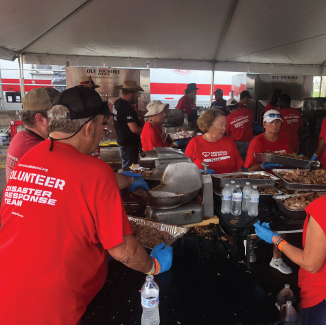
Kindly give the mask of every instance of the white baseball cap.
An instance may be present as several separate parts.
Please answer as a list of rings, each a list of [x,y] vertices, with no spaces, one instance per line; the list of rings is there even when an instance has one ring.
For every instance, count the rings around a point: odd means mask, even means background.
[[[231,109],[239,107],[238,106],[238,102],[234,99],[231,98],[227,101],[226,106],[226,107],[230,107]]]
[[[269,110],[264,114],[263,118],[263,122],[267,122],[271,123],[273,121],[277,119],[281,120],[283,122],[281,114],[279,111],[275,110],[271,109],[273,110]]]

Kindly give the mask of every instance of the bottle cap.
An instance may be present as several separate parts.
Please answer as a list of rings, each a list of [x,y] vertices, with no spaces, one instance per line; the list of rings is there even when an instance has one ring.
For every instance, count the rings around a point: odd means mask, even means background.
[[[250,185],[250,182],[246,182],[246,185]]]
[[[257,189],[257,186],[255,185],[251,186],[254,188],[252,189]]]
[[[290,285],[289,284],[285,284],[285,288],[290,288]]]

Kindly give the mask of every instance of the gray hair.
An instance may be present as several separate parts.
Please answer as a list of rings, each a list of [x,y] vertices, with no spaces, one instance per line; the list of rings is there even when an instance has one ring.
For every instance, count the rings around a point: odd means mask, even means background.
[[[96,124],[98,116],[86,118],[80,119],[70,119],[70,113],[66,106],[60,105],[55,105],[48,111],[48,116],[50,120],[48,126],[49,133],[54,132],[73,133],[78,131],[84,123],[90,120],[90,119]]]

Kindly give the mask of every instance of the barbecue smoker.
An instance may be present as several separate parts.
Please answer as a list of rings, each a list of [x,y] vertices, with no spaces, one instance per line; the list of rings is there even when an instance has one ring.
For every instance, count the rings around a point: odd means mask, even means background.
[[[161,181],[160,188],[148,192],[150,196],[142,196],[137,194],[133,194],[136,200],[140,203],[146,205],[146,216],[150,219],[166,223],[177,225],[183,225],[201,222],[204,216],[209,217],[214,217],[213,191],[212,182],[210,181],[211,187],[207,186],[207,182],[204,178],[211,175],[203,175],[195,164],[189,161],[170,162],[165,169]]]

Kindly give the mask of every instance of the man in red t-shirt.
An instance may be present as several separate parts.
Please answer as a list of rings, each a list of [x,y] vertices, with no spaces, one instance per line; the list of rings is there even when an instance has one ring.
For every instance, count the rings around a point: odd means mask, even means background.
[[[250,100],[251,99],[253,98],[248,91],[242,91],[240,94],[240,99],[238,105],[239,108],[248,108],[248,104]]]
[[[197,90],[200,88],[197,88],[196,83],[190,83],[185,90],[185,95],[180,98],[176,107],[177,109],[181,109],[182,110],[187,114],[189,123],[194,121],[197,120],[196,100]]]
[[[74,87],[64,91],[54,100],[52,108],[49,112],[49,138],[33,148],[20,159],[11,173],[8,183],[5,189],[1,206],[0,251],[0,324],[78,324],[87,306],[104,284],[106,278],[109,255],[133,269],[148,274],[156,274],[168,270],[172,263],[172,247],[163,248],[164,244],[154,248],[150,257],[134,237],[132,229],[128,220],[112,169],[104,162],[89,156],[97,147],[107,119],[107,108],[96,91],[85,87]]]
[[[231,114],[226,116],[227,126],[226,134],[233,140],[244,162],[246,158],[249,145],[249,142],[253,139],[253,135],[252,124],[254,116],[252,111],[248,107],[239,108],[236,99],[229,99],[227,102],[227,107]]]
[[[291,98],[288,94],[284,94],[280,96],[279,101],[280,112],[282,116],[283,122],[281,127],[280,134],[288,137],[290,145],[294,153],[299,153],[299,136],[300,130],[303,126],[303,120],[300,113],[297,109],[290,107],[291,102]]]
[[[48,89],[42,88],[34,88],[25,95],[22,99],[22,104],[23,110],[21,113],[21,118],[25,129],[17,133],[12,140],[8,149],[6,164],[6,180],[8,181],[10,173],[20,158],[30,149],[48,137],[48,123],[47,112],[51,107],[51,103],[54,98],[50,98]],[[53,90],[54,94],[60,92]]]

